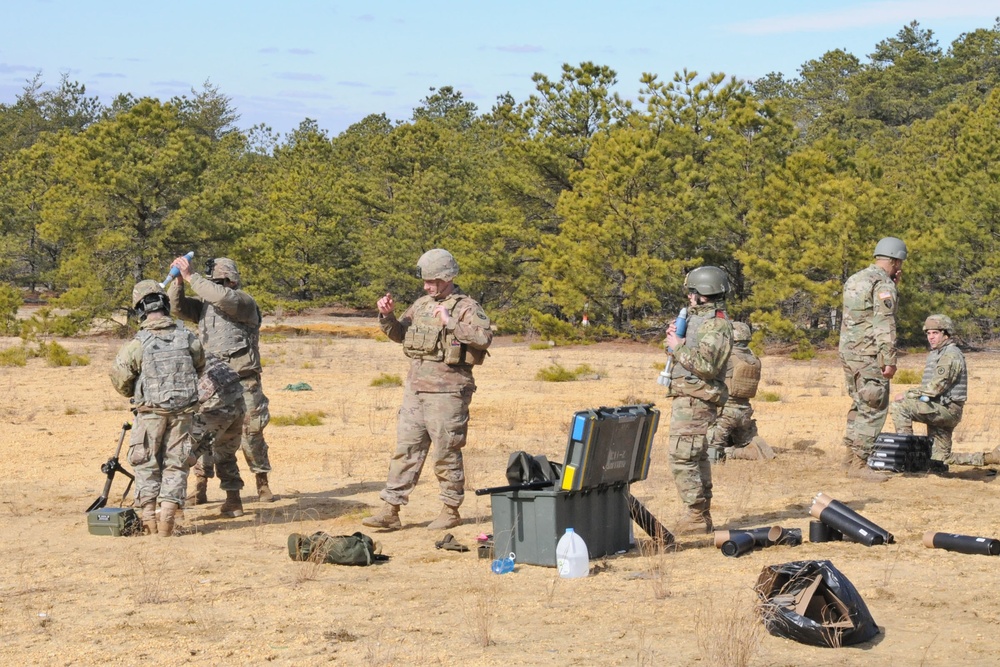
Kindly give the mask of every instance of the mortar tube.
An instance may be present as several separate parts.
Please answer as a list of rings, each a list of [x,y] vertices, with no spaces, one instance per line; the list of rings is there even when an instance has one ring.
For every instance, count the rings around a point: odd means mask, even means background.
[[[730,539],[724,542],[721,546],[721,550],[724,555],[728,557],[736,557],[753,550],[755,543],[753,536],[749,533],[744,531],[729,531],[730,535]]]
[[[966,554],[1000,556],[1000,540],[992,538],[979,537],[928,531],[923,536],[924,547],[941,549]]]
[[[831,527],[843,533],[844,537],[853,541],[869,546],[880,545],[884,543],[884,538],[880,535],[873,532],[846,515],[840,513],[830,507],[823,507],[814,503],[810,509],[811,515]]]
[[[815,497],[813,502],[823,507],[828,507],[850,518],[868,530],[880,536],[885,544],[890,544],[896,543],[893,534],[873,522],[852,509],[843,503],[821,492]]]

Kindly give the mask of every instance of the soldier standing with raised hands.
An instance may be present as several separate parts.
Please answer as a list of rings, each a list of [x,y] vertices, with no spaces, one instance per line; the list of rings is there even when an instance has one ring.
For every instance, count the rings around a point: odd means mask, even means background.
[[[465,478],[462,449],[466,443],[470,403],[476,387],[472,368],[482,363],[492,340],[490,321],[479,304],[453,284],[459,268],[455,258],[445,249],[432,249],[423,254],[417,262],[418,277],[422,279],[425,293],[397,319],[391,294],[387,294],[377,301],[380,327],[390,340],[402,344],[404,353],[411,361],[397,422],[397,447],[390,460],[387,484],[379,496],[386,504],[380,512],[361,521],[366,526],[393,531],[402,527],[398,512],[416,485],[429,450],[433,442],[434,471],[438,479],[443,507],[438,517],[428,525],[428,529],[447,529],[461,524],[458,507],[463,503]]]
[[[179,270],[179,276],[168,287],[171,306],[178,317],[198,324],[200,337],[205,350],[213,353],[228,363],[240,378],[245,406],[241,447],[251,471],[255,473],[259,501],[269,502],[275,499],[270,489],[268,475],[271,469],[267,446],[263,432],[270,419],[268,399],[262,391],[259,334],[262,317],[256,301],[241,288],[241,279],[235,262],[228,258],[217,258],[209,262],[207,276],[192,272],[189,261],[184,257],[179,257],[170,264]],[[189,284],[197,297],[185,297],[185,282]]]

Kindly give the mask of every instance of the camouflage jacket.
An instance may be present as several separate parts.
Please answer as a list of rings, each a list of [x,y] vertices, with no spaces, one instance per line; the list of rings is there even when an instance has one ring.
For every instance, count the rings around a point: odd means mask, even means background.
[[[964,355],[950,337],[938,349],[932,349],[929,353],[919,389],[911,390],[913,399],[924,395],[932,400],[936,400],[945,405],[966,403],[968,391],[968,375]]]
[[[142,364],[144,353],[143,344],[138,336],[121,347],[113,363],[110,376],[113,385],[120,394],[127,397],[136,397],[137,384],[143,371]],[[205,365],[205,357],[203,349],[197,338],[180,323],[168,317],[151,317],[140,324],[140,330],[157,335],[172,336],[177,333],[185,334],[188,338],[188,346],[195,372],[200,373]],[[143,404],[142,399],[138,396],[139,400],[137,407],[140,412],[170,413],[153,406]],[[192,376],[190,389],[193,396],[197,396],[196,381]]]
[[[259,348],[259,333],[261,317],[256,301],[244,291],[217,284],[195,272],[190,278],[190,286],[198,297],[186,297],[183,284],[178,287],[178,281],[172,281],[166,290],[171,304],[171,312],[181,319],[198,324],[201,341],[206,351],[214,353],[223,359],[242,377],[259,375],[261,371]]]
[[[843,314],[839,350],[842,358],[875,358],[881,367],[896,366],[897,353],[896,346],[896,314],[898,301],[896,285],[888,274],[881,268],[874,264],[850,276],[845,283],[843,293]]]
[[[421,297],[408,308],[398,320],[393,314],[379,316],[379,327],[391,341],[403,343],[408,329],[416,322],[433,323],[436,318],[431,314],[440,301],[448,301],[454,296],[463,296],[455,302],[447,324],[442,326],[439,320],[433,326],[440,327],[440,341],[453,340],[477,350],[486,351],[490,345],[493,337],[489,319],[481,307],[475,300],[461,292],[456,286],[451,294],[444,299],[438,300],[428,295]],[[427,358],[412,358],[406,384],[410,391],[435,393],[458,392],[467,388],[476,389],[471,364],[450,364],[429,357]],[[437,356],[443,358],[443,353]]]
[[[723,302],[709,302],[688,308],[688,323],[684,342],[673,352],[674,362],[671,371],[672,378],[670,390],[670,396],[691,396],[720,404],[725,402],[727,394],[725,383],[725,375],[733,344],[732,324],[727,318]]]

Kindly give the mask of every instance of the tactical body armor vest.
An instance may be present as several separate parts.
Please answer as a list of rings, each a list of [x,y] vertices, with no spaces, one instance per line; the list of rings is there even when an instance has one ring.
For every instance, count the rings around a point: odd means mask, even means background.
[[[942,404],[958,403],[963,404],[967,401],[968,385],[968,375],[966,367],[963,362],[963,368],[954,386],[938,398]],[[927,387],[935,378],[935,370],[939,361],[954,343],[950,342],[929,353],[922,379],[922,384]]]
[[[730,398],[747,399],[755,397],[761,376],[761,362],[749,348],[734,345],[730,359],[732,366],[732,375],[727,378],[727,386],[729,390]]]
[[[700,345],[701,341],[704,336],[703,325],[711,319],[717,318],[728,319],[724,311],[720,309],[718,310],[713,310],[698,314],[693,314],[689,312],[687,319],[686,344],[690,347],[696,348]],[[695,379],[701,382],[700,378],[684,367],[680,364],[674,363],[671,368],[671,378],[686,378]],[[717,379],[724,382],[724,376],[725,368]]]
[[[453,333],[446,330],[438,316],[432,314],[437,305],[443,305],[449,314],[453,314],[460,302],[468,297],[461,293],[450,295],[440,302],[429,296],[422,297],[415,303],[413,318],[405,333],[403,343],[404,354],[410,358],[428,361],[443,362],[448,365],[481,365],[485,359],[486,351],[472,348],[456,339]]]
[[[205,302],[203,313],[199,320],[199,329],[201,340],[206,352],[210,352],[222,358],[242,377],[259,374],[261,370],[259,350],[259,326],[251,326],[237,321],[210,303]],[[257,319],[259,325],[261,318],[258,308]]]
[[[151,407],[167,411],[182,410],[198,401],[197,383],[198,379],[191,355],[189,333],[183,326],[166,330],[160,329],[158,334],[142,329],[136,335],[142,346],[141,374],[136,384],[135,401],[137,405]]]

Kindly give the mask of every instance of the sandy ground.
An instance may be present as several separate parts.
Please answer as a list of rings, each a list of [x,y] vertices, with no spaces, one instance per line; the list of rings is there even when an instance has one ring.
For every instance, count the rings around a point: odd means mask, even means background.
[[[289,533],[353,533],[378,506],[402,390],[370,385],[380,374],[405,375],[406,361],[397,345],[382,341],[284,333],[264,335],[265,387],[275,417],[322,411],[322,426],[268,427],[275,503],[257,503],[251,480],[244,494],[247,516],[227,521],[217,513],[225,494],[211,483],[208,505],[187,509],[187,534],[169,539],[90,536],[84,510],[102,489],[100,465],[112,452],[128,406],[108,382],[107,369],[121,341],[101,338],[62,340],[60,344],[91,359],[88,366],[52,368],[36,358],[25,367],[0,368],[0,453],[5,469],[0,481],[0,658],[4,664],[87,665],[175,664],[526,665],[855,665],[994,665],[1000,624],[997,559],[926,549],[920,542],[925,529],[997,537],[1000,502],[991,470],[955,469],[947,476],[895,476],[881,485],[848,480],[839,468],[842,421],[848,405],[835,355],[804,362],[765,356],[763,389],[781,400],[756,403],[760,431],[780,454],[772,463],[733,461],[715,468],[714,518],[721,528],[784,525],[808,531],[810,500],[825,491],[896,534],[897,544],[870,548],[847,542],[768,548],[735,559],[724,557],[707,539],[683,538],[678,549],[660,555],[647,548],[593,561],[590,578],[560,581],[554,569],[520,564],[513,574],[495,576],[474,549],[477,534],[492,531],[489,498],[467,494],[463,525],[449,532],[474,550],[462,554],[434,549],[442,534],[425,528],[440,508],[430,469],[403,511],[404,530],[372,534],[392,560],[374,567],[351,567],[292,562],[285,548]],[[633,493],[669,526],[681,509],[668,469],[665,442],[670,408],[655,380],[662,353],[655,345],[614,344],[531,350],[528,343],[500,338],[478,378],[466,459],[470,489],[502,484],[509,453],[521,449],[562,461],[570,418],[577,409],[655,401],[664,412],[648,480],[633,485]],[[855,647],[819,649],[764,634],[751,616],[754,583],[763,566],[807,559],[829,559],[855,584],[883,632],[873,642]],[[997,354],[970,354],[971,399],[955,442],[957,450],[991,450],[1000,397]],[[537,371],[556,362],[570,369],[587,363],[601,374],[596,380],[552,384],[534,380]],[[920,372],[924,356],[913,353],[900,366]],[[283,387],[306,381],[313,391],[292,393]],[[112,492],[115,505],[125,486],[118,482]],[[20,344],[17,339],[0,339],[0,348]],[[639,547],[649,545],[637,528]]]

